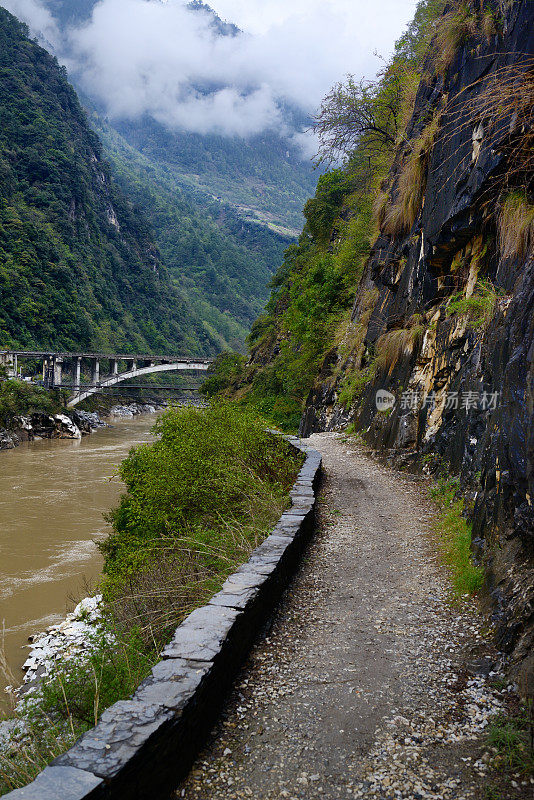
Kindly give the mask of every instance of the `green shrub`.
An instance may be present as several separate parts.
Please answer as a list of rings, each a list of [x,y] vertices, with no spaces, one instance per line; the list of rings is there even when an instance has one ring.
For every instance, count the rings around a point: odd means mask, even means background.
[[[103,593],[120,625],[139,631],[146,642],[162,642],[186,613],[213,594],[232,571],[245,560],[282,511],[301,459],[286,442],[269,434],[251,408],[238,406],[216,399],[206,409],[173,407],[159,419],[154,429],[157,441],[133,449],[119,470],[128,490],[110,516],[114,531],[99,545],[104,557]]]
[[[25,382],[13,379],[0,380],[0,425],[9,426],[14,416],[27,414],[36,411],[52,414],[60,411],[61,405],[58,393],[37,388]]]
[[[497,293],[491,281],[487,280],[480,280],[476,285],[473,293],[469,298],[464,297],[462,293],[457,294],[452,297],[447,307],[447,316],[451,316],[455,314],[467,317],[469,321],[469,327],[474,328],[481,328],[487,326],[494,316],[497,302]]]
[[[296,399],[279,394],[267,393],[266,394],[256,395],[252,401],[253,407],[257,409],[258,413],[270,421],[278,428],[285,432],[294,432],[298,430],[302,415],[302,406]]]
[[[334,223],[339,213],[344,198],[351,192],[352,184],[350,175],[339,168],[323,174],[319,179],[315,197],[307,201],[304,210],[308,228],[317,242],[324,245],[328,243]]]
[[[237,353],[229,352],[223,352],[218,355],[209,367],[207,372],[208,376],[200,388],[201,393],[208,397],[212,397],[219,393],[223,392],[231,386],[240,376],[246,361],[245,357]]]

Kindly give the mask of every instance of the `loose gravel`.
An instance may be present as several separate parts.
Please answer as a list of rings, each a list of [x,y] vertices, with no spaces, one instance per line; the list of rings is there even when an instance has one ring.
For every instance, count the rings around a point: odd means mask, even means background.
[[[339,434],[314,434],[307,442],[323,454],[326,477],[321,494],[319,529],[299,573],[269,629],[255,647],[205,751],[200,756],[187,779],[172,796],[189,800],[235,800],[245,797],[264,799],[364,798],[386,800],[468,800],[487,797],[490,754],[485,745],[484,730],[493,717],[503,709],[509,689],[502,679],[500,655],[493,651],[486,623],[472,598],[453,599],[446,573],[437,560],[432,535],[433,510],[423,482],[382,466],[370,455]],[[518,778],[511,797],[534,797],[534,786]]]

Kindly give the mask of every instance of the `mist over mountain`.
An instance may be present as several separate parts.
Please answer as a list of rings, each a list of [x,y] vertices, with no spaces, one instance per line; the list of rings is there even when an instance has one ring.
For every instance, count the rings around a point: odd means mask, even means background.
[[[0,347],[118,350],[131,352],[170,351],[195,354],[213,352],[219,344],[196,316],[167,273],[146,222],[111,179],[109,166],[103,156],[101,143],[90,127],[76,95],[53,56],[27,38],[27,29],[5,10],[0,8],[0,299]]]
[[[209,333],[221,346],[242,348],[247,331],[268,297],[268,283],[282,260],[284,251],[303,226],[302,208],[316,181],[313,165],[298,141],[309,122],[309,115],[288,97],[276,96],[274,88],[266,83],[268,67],[253,66],[251,37],[220,18],[202,1],[162,3],[154,0],[5,0],[5,5],[29,25],[34,36],[65,65],[94,128],[104,140],[104,152],[124,193],[138,206],[153,229],[159,249],[176,285],[186,292]]]

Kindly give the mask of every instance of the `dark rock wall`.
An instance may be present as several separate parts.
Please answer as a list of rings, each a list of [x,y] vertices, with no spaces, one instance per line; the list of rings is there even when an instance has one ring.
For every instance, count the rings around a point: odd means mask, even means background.
[[[366,329],[364,346],[341,364],[341,374],[334,379],[332,354],[308,400],[301,427],[302,434],[354,424],[377,449],[406,464],[441,463],[460,476],[473,515],[475,552],[485,565],[500,645],[512,654],[523,679],[534,676],[532,649],[534,634],[534,365],[534,259],[531,246],[524,255],[502,257],[499,246],[498,216],[503,194],[519,184],[532,191],[532,175],[518,177],[518,165],[510,162],[517,138],[532,130],[532,118],[518,121],[509,87],[505,112],[488,109],[488,91],[509,77],[534,55],[534,3],[526,0],[494,4],[501,22],[498,34],[471,40],[461,47],[446,74],[421,83],[407,137],[413,142],[437,111],[442,115],[430,159],[422,206],[411,230],[404,235],[381,233],[374,246],[352,310],[354,325],[360,320],[365,298],[378,289],[379,294]],[[379,367],[349,410],[338,402],[339,391],[347,375],[372,363],[377,342],[387,331],[412,328],[415,313],[421,328],[420,340],[389,365]],[[478,278],[490,279],[498,293],[490,321],[478,326],[464,316],[447,311],[452,297],[459,292],[468,298]],[[435,408],[420,402],[412,409],[401,399],[408,391],[435,394]],[[389,180],[389,190],[395,200],[401,166],[408,148],[400,146]],[[375,396],[380,388],[394,393],[396,403],[389,415],[377,410]],[[479,401],[471,407],[461,408],[467,392],[474,392]],[[446,397],[458,392],[459,409]],[[495,408],[491,407],[494,393],[499,393]],[[476,111],[485,107],[487,119]]]

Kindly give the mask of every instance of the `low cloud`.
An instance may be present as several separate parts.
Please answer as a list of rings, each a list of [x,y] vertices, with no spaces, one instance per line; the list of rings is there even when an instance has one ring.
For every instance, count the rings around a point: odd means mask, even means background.
[[[368,0],[360,0],[365,24],[348,24],[348,0],[295,1],[293,14],[282,11],[292,3],[273,0],[266,6],[255,4],[265,10],[259,26],[236,36],[217,36],[210,15],[189,9],[183,0],[102,0],[95,7],[91,18],[85,25],[62,32],[62,39],[47,8],[36,0],[3,0],[8,8],[31,25],[32,31],[51,43],[79,86],[94,98],[110,118],[135,119],[147,114],[172,129],[247,137],[274,128],[311,152],[310,140],[289,129],[287,107],[296,107],[309,116],[314,113],[328,88],[347,73],[374,75],[379,64],[366,37],[374,24],[377,34],[391,46],[393,31],[383,34],[383,23],[366,11]],[[383,0],[396,18],[396,34],[415,0]],[[250,16],[254,3],[249,0],[240,6]],[[240,0],[229,0],[235,4],[237,13]],[[357,0],[350,0],[350,5],[361,5]],[[399,15],[399,3],[405,10]]]
[[[14,15],[20,20],[28,25],[32,34],[36,37],[46,46],[50,49],[56,49],[59,44],[61,37],[56,23],[52,15],[46,6],[37,0],[1,0],[0,4]]]

